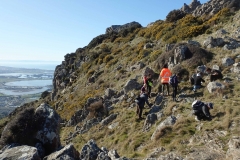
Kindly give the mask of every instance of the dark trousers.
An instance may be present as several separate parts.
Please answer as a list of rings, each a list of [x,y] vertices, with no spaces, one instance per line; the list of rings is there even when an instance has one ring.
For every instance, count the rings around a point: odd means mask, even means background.
[[[165,85],[167,88],[167,95],[169,95],[169,84],[167,83],[162,83],[162,92],[164,95],[164,91]]]
[[[136,112],[139,118],[142,118],[142,114],[144,106],[137,105],[137,111]]]
[[[176,99],[177,91],[177,87],[179,86],[172,86],[173,88],[173,92],[172,97],[174,101]]]
[[[151,86],[147,85],[148,98],[149,97],[151,97]]]
[[[202,119],[207,118],[202,111],[197,110],[193,110],[193,115],[194,113],[195,117],[196,115],[199,120]]]

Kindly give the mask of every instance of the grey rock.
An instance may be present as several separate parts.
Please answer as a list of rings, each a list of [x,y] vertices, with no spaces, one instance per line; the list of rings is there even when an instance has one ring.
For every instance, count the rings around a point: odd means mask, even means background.
[[[174,51],[174,64],[177,64],[183,61],[184,59],[185,61],[185,53],[188,49],[188,47],[184,45],[183,45],[176,47]]]
[[[226,159],[239,160],[240,158],[240,148],[239,150],[240,146],[240,137],[233,137],[229,140],[228,145],[228,149],[226,155]]]
[[[129,29],[129,28],[134,27],[138,28],[143,27],[137,22],[133,22],[135,21],[128,23],[127,23],[123,25],[112,25],[112,26],[107,28],[105,34],[107,34],[113,32],[117,32],[118,33],[122,31],[122,30]]]
[[[155,104],[158,105],[163,101],[163,96],[162,96],[158,94],[155,99]]]
[[[107,117],[101,121],[101,125],[107,125],[115,119],[116,119],[117,115],[118,114],[111,114],[111,115]]]
[[[199,159],[211,160],[209,159],[214,160],[223,160],[224,154],[220,152],[213,149],[211,149],[206,147],[204,148],[195,148],[190,151],[192,152],[188,154],[185,158],[187,160],[198,159],[201,160]]]
[[[116,92],[114,89],[107,88],[105,91],[105,96],[109,97],[110,98],[114,96]]]
[[[168,117],[163,121],[159,124],[154,132],[151,137],[151,140],[154,140],[159,131],[166,126],[171,126],[175,124],[177,120],[178,119],[174,116],[170,116]]]
[[[99,153],[102,152],[103,152],[97,145],[94,140],[93,141],[92,139],[88,141],[87,144],[85,144],[82,148],[80,152],[80,159],[89,160],[96,160],[98,156]]]
[[[40,130],[36,133],[36,137],[35,138],[39,140],[45,148],[48,148],[48,152],[50,152],[50,153],[56,150],[60,145],[59,129],[60,125],[60,116],[48,105],[44,103],[43,103],[36,109],[35,114],[36,114],[43,117],[42,125]]]
[[[234,60],[232,58],[226,57],[227,58],[223,58],[222,61],[222,65],[226,66],[230,66],[230,65],[234,64]]]
[[[107,127],[110,129],[113,129],[117,127],[119,124],[119,122],[115,122],[117,123],[113,123]]]
[[[153,105],[150,110],[149,113],[150,114],[159,112],[161,109],[161,107],[157,105]]]
[[[113,160],[120,158],[119,153],[118,155],[117,151],[112,149],[112,151],[111,149],[108,153],[108,156]]]
[[[207,84],[207,88],[210,94],[211,93],[212,93],[218,90],[222,90],[226,87],[224,85],[218,82],[209,82],[208,86]]]
[[[231,68],[232,72],[236,73],[240,73],[240,62],[236,63],[234,63],[233,66],[232,70]]]
[[[137,81],[136,79],[131,79],[125,84],[124,88],[124,92],[127,93],[130,91],[137,89],[140,89],[141,87],[141,86]]]
[[[74,144],[70,144],[66,146],[60,150],[51,154],[46,157],[44,157],[44,160],[54,160],[52,159],[57,160],[80,160],[79,153],[75,148],[73,145]]]
[[[143,128],[143,131],[148,131],[152,125],[156,122],[157,118],[157,115],[153,113],[152,114],[148,114],[145,120]]]
[[[21,146],[17,146],[10,148],[6,149],[2,152],[0,152],[1,153],[0,155],[0,159],[5,160],[41,160],[40,156],[38,154],[37,148],[29,146],[23,145]]]
[[[224,42],[222,38],[214,38],[210,36],[211,37],[209,37],[203,42],[203,46],[207,48],[212,48],[217,46],[221,46],[225,43]]]

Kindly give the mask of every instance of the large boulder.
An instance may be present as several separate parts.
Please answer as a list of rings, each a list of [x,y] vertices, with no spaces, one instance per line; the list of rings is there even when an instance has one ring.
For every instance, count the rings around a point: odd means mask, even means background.
[[[157,120],[158,119],[156,114],[152,113],[153,114],[148,114],[144,123],[143,127],[143,131],[148,131],[150,128]]]
[[[211,48],[224,45],[224,40],[221,38],[214,38],[210,36],[211,37],[209,37],[203,42],[203,46],[207,48]]]
[[[151,140],[154,140],[159,132],[165,127],[168,126],[172,126],[176,123],[177,119],[175,116],[170,116],[168,117],[163,121],[159,124],[154,132],[151,137]]]
[[[130,79],[125,85],[123,90],[124,90],[125,93],[127,93],[132,90],[139,89],[141,88],[141,86],[137,81],[136,79]]]
[[[188,51],[188,47],[185,45],[181,45],[177,47],[176,47],[174,51],[174,64],[177,64],[181,62],[186,59],[186,54],[185,56],[187,49]]]
[[[137,23],[139,22],[132,21],[134,22],[127,23],[123,25],[112,25],[112,26],[107,28],[105,33],[108,34],[114,32],[118,33],[124,30],[134,28],[140,28],[142,27],[141,24]]]
[[[207,84],[207,88],[210,94],[211,93],[212,93],[218,90],[222,90],[226,87],[224,85],[218,82],[209,82],[208,86]]]
[[[65,147],[58,151],[53,153],[46,157],[44,157],[44,160],[51,160],[55,159],[58,160],[56,159],[63,160],[80,160],[80,156],[79,158],[80,155],[78,151],[77,151],[73,145],[74,144],[70,144],[66,146]]]
[[[84,145],[81,150],[80,155],[80,159],[89,160],[96,160],[98,156],[99,153],[102,152],[103,152],[97,145],[94,140],[93,141],[92,139],[88,141],[87,144]]]
[[[53,109],[53,108],[48,105],[44,103],[40,105],[35,111],[36,116],[37,116],[41,117],[42,121],[40,125],[40,129],[36,132],[36,134],[35,138],[42,143],[44,148],[46,149],[46,154],[51,153],[57,149],[59,148],[60,144],[59,132],[60,126],[60,121],[61,121],[60,117]]]
[[[59,148],[60,144],[59,131],[60,126],[60,122],[61,120],[59,115],[54,111],[52,107],[45,103],[42,103],[37,109],[31,108],[25,109],[18,114],[17,115],[17,116],[6,125],[2,133],[1,140],[1,145],[4,146],[13,143],[18,143],[19,145],[23,145],[36,146],[40,144],[42,147],[44,151],[42,152],[47,155],[55,151]]]
[[[18,146],[7,148],[2,151],[0,151],[0,159],[3,160],[41,160],[40,155],[39,157],[37,148],[29,146],[23,145],[22,146]]]

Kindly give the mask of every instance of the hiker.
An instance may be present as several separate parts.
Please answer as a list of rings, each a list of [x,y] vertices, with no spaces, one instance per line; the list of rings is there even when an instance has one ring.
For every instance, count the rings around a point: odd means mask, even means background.
[[[147,91],[149,98],[151,98],[151,89],[153,85],[153,82],[151,77],[152,77],[151,73],[150,73],[146,76],[144,76],[144,84],[146,85]]]
[[[139,120],[144,118],[142,118],[142,112],[145,104],[146,102],[150,109],[151,107],[151,105],[148,100],[148,95],[146,90],[145,89],[144,87],[141,92],[143,93],[135,100],[137,104],[137,108],[136,112],[139,118]]]
[[[210,82],[212,82],[218,79],[222,79],[223,77],[223,76],[220,70],[218,70],[207,68],[206,71],[206,73],[210,75]]]
[[[197,73],[196,78],[195,76],[194,82],[193,91],[196,92],[196,90],[203,87],[201,83],[206,81],[204,79],[203,80],[200,73]]]
[[[171,75],[171,72],[168,68],[168,64],[164,64],[163,68],[160,73],[159,78],[162,84],[162,94],[164,94],[164,89],[166,85],[167,88],[167,94],[169,97],[169,79]]]
[[[169,84],[172,86],[173,90],[173,94],[172,95],[173,101],[176,101],[177,90],[180,76],[179,73],[174,74],[171,78],[170,76]]]
[[[211,109],[213,109],[213,103],[210,102],[206,103],[202,102],[198,100],[195,100],[192,104],[193,114],[195,115],[195,119],[196,121],[200,121],[202,119],[212,120],[212,117],[209,111]]]
[[[141,89],[140,95],[143,94],[146,90],[146,84],[144,83]]]
[[[194,72],[190,78],[189,80],[192,86],[193,84],[194,86],[194,79],[196,78],[197,74],[198,73],[200,72]]]

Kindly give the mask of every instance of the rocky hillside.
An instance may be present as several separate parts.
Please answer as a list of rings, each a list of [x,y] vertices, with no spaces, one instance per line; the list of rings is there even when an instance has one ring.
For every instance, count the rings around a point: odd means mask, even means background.
[[[135,21],[122,25],[116,25],[106,28],[105,34],[95,37],[85,48],[79,48],[73,53],[66,54],[62,63],[55,68],[52,93],[44,92],[40,100],[23,105],[18,108],[7,117],[0,121],[1,136],[0,143],[0,159],[67,159],[87,159],[91,160],[120,159],[198,159],[240,159],[240,138],[239,134],[240,116],[239,77],[240,69],[240,0],[211,0],[204,4],[194,0],[190,5],[184,4],[181,9],[170,11],[165,20],[158,20],[145,27]],[[181,101],[173,102],[171,97],[159,95],[161,85],[158,80],[159,73],[165,63],[168,63],[169,67],[173,73],[179,72],[182,76],[180,87],[180,93]],[[138,120],[135,112],[136,108],[135,98],[138,94],[143,83],[142,76],[150,73],[153,75],[154,85],[150,101],[153,107],[144,109],[144,120]],[[197,70],[205,70],[206,67],[222,70],[224,78],[211,83],[205,74],[205,87],[194,93],[188,80],[190,75]],[[211,113],[213,117],[212,121],[195,121],[191,108],[191,103],[196,99],[214,103],[214,107]]]

